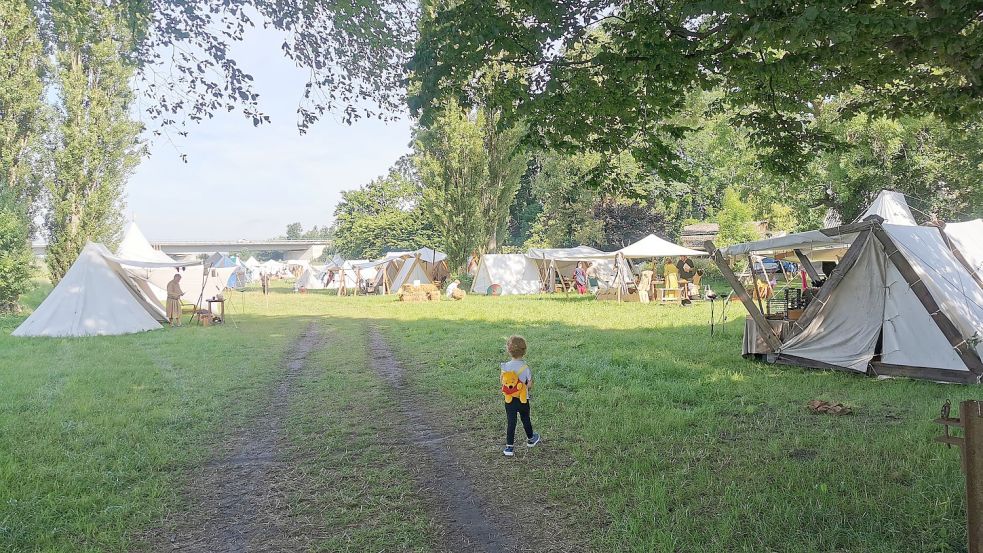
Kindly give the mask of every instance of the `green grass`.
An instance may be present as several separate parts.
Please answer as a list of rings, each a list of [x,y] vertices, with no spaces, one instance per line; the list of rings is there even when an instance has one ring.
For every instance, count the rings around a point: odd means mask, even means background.
[[[979,397],[979,389],[898,379],[889,381],[742,361],[739,355],[742,323],[738,304],[730,306],[726,335],[708,337],[708,308],[623,304],[572,297],[482,298],[434,304],[400,304],[388,298],[337,298],[324,293],[300,295],[277,289],[270,297],[235,294],[231,312],[239,327],[191,328],[120,337],[73,340],[14,339],[8,335],[20,319],[0,318],[0,550],[122,551],[167,509],[178,508],[184,475],[206,456],[230,423],[243,420],[267,398],[283,351],[313,317],[321,317],[330,337],[290,411],[288,427],[298,472],[319,494],[294,498],[294,510],[324,522],[321,551],[428,550],[435,524],[408,478],[413,469],[392,444],[391,393],[367,367],[364,328],[369,321],[380,326],[412,372],[410,382],[452,431],[464,465],[496,503],[525,510],[531,531],[595,551],[964,551],[963,483],[957,452],[931,441],[941,428],[931,423],[943,401]],[[507,335],[525,334],[534,375],[533,422],[546,439],[541,447],[503,460],[504,416],[496,375]],[[804,405],[812,398],[843,402],[855,409],[853,416],[811,415]]]

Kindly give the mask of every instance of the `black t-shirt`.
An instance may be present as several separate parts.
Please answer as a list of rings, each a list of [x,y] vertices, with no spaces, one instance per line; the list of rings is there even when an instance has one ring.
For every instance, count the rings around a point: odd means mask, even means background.
[[[686,261],[680,260],[677,261],[676,266],[679,273],[679,278],[686,280],[692,280],[696,273],[692,260],[687,259]],[[690,269],[689,271],[684,270],[684,265],[688,265]]]

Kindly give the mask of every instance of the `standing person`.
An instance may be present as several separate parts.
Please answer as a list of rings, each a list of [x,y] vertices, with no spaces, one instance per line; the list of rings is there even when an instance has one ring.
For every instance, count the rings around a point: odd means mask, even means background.
[[[588,279],[586,271],[583,266],[585,262],[577,262],[573,277],[575,286],[578,293],[582,295],[586,293],[587,289]]]
[[[171,327],[177,326],[181,327],[181,298],[184,293],[180,286],[181,274],[176,274],[166,287],[166,314]]]
[[[696,269],[686,255],[680,257],[676,264],[679,274],[680,283],[683,293],[683,304],[689,304],[691,293],[690,285],[691,285],[696,274]]]
[[[269,287],[270,275],[264,271],[261,275],[261,283],[262,291],[263,295],[268,295],[269,291]]]
[[[530,448],[535,447],[541,440],[541,436],[533,431],[530,415],[530,407],[528,395],[528,390],[532,385],[532,379],[531,372],[524,359],[527,347],[526,340],[522,336],[514,335],[507,340],[506,348],[512,360],[501,364],[501,379],[505,396],[505,408],[507,416],[507,422],[506,445],[502,454],[510,457],[514,455],[514,441],[517,418],[521,418],[522,423],[527,439],[526,445]],[[506,388],[507,376],[517,377],[517,389],[520,383],[525,391],[525,397],[511,397],[511,391]]]

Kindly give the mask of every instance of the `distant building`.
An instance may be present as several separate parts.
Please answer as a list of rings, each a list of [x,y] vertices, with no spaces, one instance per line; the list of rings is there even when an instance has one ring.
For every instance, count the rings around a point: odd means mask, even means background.
[[[715,241],[719,232],[719,224],[711,222],[700,222],[683,227],[680,238],[681,245],[688,248],[700,250],[705,250],[704,245],[705,241]],[[768,221],[754,221],[752,225],[761,238],[777,236],[785,233],[771,233],[769,230],[769,225]]]

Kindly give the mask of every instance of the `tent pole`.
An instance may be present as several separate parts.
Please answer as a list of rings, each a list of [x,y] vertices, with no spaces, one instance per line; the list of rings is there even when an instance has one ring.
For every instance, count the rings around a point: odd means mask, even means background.
[[[795,249],[794,251],[801,265],[802,265],[810,279],[815,282],[821,279],[817,270],[811,261],[801,249]]]
[[[782,344],[775,332],[731,269],[721,253],[715,246],[712,241],[705,241],[705,250],[710,253],[712,259],[744,305],[752,319],[758,326],[763,338],[774,351],[778,351]]]

